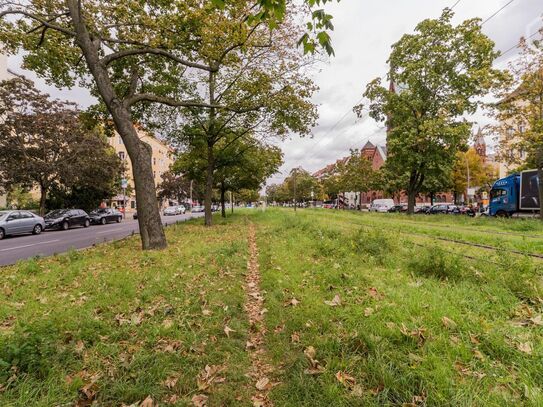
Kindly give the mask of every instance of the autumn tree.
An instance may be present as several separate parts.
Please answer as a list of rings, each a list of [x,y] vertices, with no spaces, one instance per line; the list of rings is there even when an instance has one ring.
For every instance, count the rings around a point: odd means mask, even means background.
[[[356,149],[352,149],[350,155],[347,160],[341,165],[339,173],[340,183],[343,192],[366,192],[370,190],[375,180],[375,172],[373,171],[372,164],[366,157],[362,155],[360,150]]]
[[[164,200],[173,199],[177,201],[177,202],[181,202],[186,199],[190,196],[191,180],[185,176],[177,174],[171,170],[166,172],[161,176],[162,180],[158,187],[158,196],[160,200]]]
[[[99,130],[91,121],[85,120],[74,104],[50,99],[35,88],[32,82],[22,78],[0,82],[0,115],[3,119],[0,123],[0,179],[4,187],[21,186],[28,188],[38,187],[40,191],[40,214],[44,215],[48,193],[53,189],[71,191],[94,188],[99,199],[106,199],[115,193],[116,182],[122,170],[122,163]]]
[[[470,148],[465,152],[461,151],[457,153],[456,161],[451,176],[452,189],[456,197],[461,194],[468,196],[468,179],[470,187],[490,188],[491,184],[496,178],[496,171],[492,165],[484,161],[483,157],[479,156],[474,148]]]
[[[494,116],[498,123],[495,127],[496,132],[502,135],[499,152],[500,158],[511,166],[519,169],[538,168],[540,216],[543,221],[543,27],[539,33],[539,37],[531,42],[522,38],[519,45],[522,54],[509,66],[513,77],[498,93],[499,102],[494,105]]]
[[[386,121],[388,129],[387,145],[388,151],[386,166],[389,172],[403,181],[402,189],[406,190],[408,195],[408,213],[414,213],[416,196],[433,180],[445,180],[449,178],[456,159],[456,154],[466,145],[472,126],[463,116],[473,113],[481,103],[480,98],[500,82],[504,75],[492,66],[494,59],[500,54],[494,50],[494,43],[482,32],[479,18],[467,20],[455,27],[451,22],[454,13],[446,8],[440,18],[425,20],[417,25],[414,34],[406,34],[394,45],[388,62],[390,66],[388,77],[392,85],[384,87],[378,78],[369,84],[364,95],[370,100],[369,108],[371,117],[378,121]]]
[[[319,188],[317,180],[307,171],[301,167],[297,167],[292,169],[289,174],[285,179],[283,183],[283,187],[285,192],[285,201],[291,201],[302,202],[311,200],[316,192]]]

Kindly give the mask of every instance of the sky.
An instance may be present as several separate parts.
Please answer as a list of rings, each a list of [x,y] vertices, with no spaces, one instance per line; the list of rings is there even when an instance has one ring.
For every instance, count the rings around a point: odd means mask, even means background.
[[[314,101],[318,106],[320,118],[310,137],[301,138],[295,135],[279,144],[284,152],[285,162],[278,174],[268,180],[268,184],[281,182],[291,169],[300,166],[309,171],[314,172],[349,154],[350,148],[361,148],[369,140],[374,143],[385,144],[386,136],[383,125],[367,117],[358,119],[351,109],[361,101],[366,84],[377,77],[383,77],[387,70],[386,62],[390,53],[392,44],[399,40],[404,33],[412,32],[419,21],[428,18],[438,18],[445,7],[452,7],[457,0],[389,0],[376,2],[367,0],[342,0],[327,7],[327,11],[334,16],[333,22],[335,27],[332,38],[335,55],[327,62],[320,65],[313,78],[320,89],[314,96]],[[543,2],[539,0],[459,0],[454,9],[456,23],[478,16],[484,20],[492,18],[483,25],[483,30],[496,44],[497,49],[505,51],[517,44],[520,37],[533,35],[543,23]],[[20,69],[21,60],[20,56],[9,57],[8,68],[36,80],[38,86],[55,97],[73,100],[83,107],[92,104],[92,99],[85,89],[60,90],[48,87],[33,75]],[[510,60],[516,57],[516,48],[498,60],[495,66],[504,68]],[[483,127],[490,120],[481,113],[472,119]],[[491,17],[504,6],[503,10]]]

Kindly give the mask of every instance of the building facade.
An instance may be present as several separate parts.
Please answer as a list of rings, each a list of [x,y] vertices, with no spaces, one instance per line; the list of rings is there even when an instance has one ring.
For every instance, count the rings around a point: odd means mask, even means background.
[[[126,194],[122,193],[112,198],[110,202],[110,206],[120,208],[124,206],[128,211],[132,211],[136,210],[137,206],[133,176],[133,167],[122,139],[116,132],[114,136],[109,138],[109,144],[112,146],[119,157],[125,163],[125,171],[124,178],[127,182]],[[162,181],[162,176],[165,172],[169,171],[174,162],[173,155],[173,151],[171,147],[151,134],[140,128],[137,129],[140,139],[150,145],[152,150],[152,166],[155,184],[158,187]],[[168,206],[165,202],[161,206]]]

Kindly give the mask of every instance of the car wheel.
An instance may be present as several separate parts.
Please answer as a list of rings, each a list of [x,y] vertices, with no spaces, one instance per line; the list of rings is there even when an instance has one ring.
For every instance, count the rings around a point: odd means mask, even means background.
[[[100,222],[102,225],[106,225],[107,221],[105,217],[104,217],[102,218],[101,218]]]
[[[116,221],[117,223],[121,223],[122,219],[122,217],[118,216],[120,217],[117,217]]]
[[[37,224],[33,229],[32,233],[35,235],[37,235],[41,234],[42,230],[43,229],[41,225]]]
[[[87,218],[84,223],[84,227],[87,228],[90,226],[90,222]]]
[[[0,230],[0,240],[1,240],[5,237],[5,233],[3,229],[1,227]]]
[[[64,221],[61,226],[62,230],[68,230],[69,228],[69,223],[66,221]]]

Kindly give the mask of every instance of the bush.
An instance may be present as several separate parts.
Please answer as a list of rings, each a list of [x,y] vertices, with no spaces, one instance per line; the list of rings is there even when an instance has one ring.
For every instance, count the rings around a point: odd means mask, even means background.
[[[423,276],[436,278],[442,280],[457,279],[463,276],[462,275],[465,267],[460,257],[446,252],[441,247],[425,248],[415,248],[414,254],[408,262],[408,267],[412,272]]]

